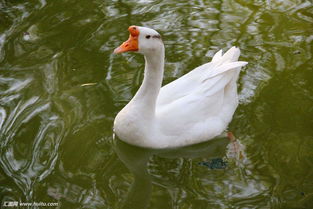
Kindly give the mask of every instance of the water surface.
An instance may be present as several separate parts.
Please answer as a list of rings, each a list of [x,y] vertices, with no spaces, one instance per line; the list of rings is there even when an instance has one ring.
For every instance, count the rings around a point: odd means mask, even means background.
[[[100,0],[88,1],[9,1],[1,0],[0,5],[0,193],[1,205],[6,201],[35,202],[59,202],[59,208],[146,208],[156,209],[262,208],[300,209],[313,207],[313,66],[312,62],[313,44],[313,5],[311,0],[261,1],[254,0],[208,1],[199,0],[181,1],[166,0],[150,1],[104,1]],[[250,63],[242,71],[239,81],[240,104],[228,129],[245,145],[246,159],[240,163],[229,163],[227,168],[212,170],[198,164],[216,157],[225,157],[225,149],[210,143],[166,152],[159,152],[129,146],[112,138],[112,125],[115,115],[132,97],[140,85],[143,74],[144,63],[142,55],[130,53],[117,56],[112,54],[113,49],[127,39],[127,27],[134,24],[152,27],[161,33],[166,49],[165,83],[170,82],[211,59],[220,48],[226,50],[234,45],[240,47],[242,54],[240,59]]]

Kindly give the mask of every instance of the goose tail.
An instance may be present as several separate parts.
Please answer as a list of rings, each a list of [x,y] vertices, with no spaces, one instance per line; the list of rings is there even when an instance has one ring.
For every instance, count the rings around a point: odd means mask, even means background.
[[[248,62],[242,61],[238,61],[238,59],[240,55],[240,50],[239,48],[234,46],[235,47],[230,48],[223,56],[222,51],[223,50],[218,51],[214,56],[212,60],[212,62],[214,65],[214,66],[213,70],[210,70],[209,73],[209,78],[212,77],[216,76],[230,70],[235,69],[239,69],[240,71],[240,68],[248,64]]]

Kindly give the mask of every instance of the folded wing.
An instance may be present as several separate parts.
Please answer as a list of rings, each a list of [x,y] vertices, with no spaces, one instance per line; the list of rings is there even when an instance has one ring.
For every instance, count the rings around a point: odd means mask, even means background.
[[[241,51],[237,47],[232,47],[223,56],[221,51],[217,52],[214,56],[211,62],[202,65],[180,78],[161,88],[157,101],[156,114],[161,124],[164,133],[176,135],[185,130],[191,130],[196,127],[206,129],[211,125],[220,127],[213,127],[218,132],[226,127],[230,121],[238,103],[237,92],[237,85],[236,83],[241,67],[247,64],[247,62],[237,61]],[[205,135],[207,130],[192,132]]]

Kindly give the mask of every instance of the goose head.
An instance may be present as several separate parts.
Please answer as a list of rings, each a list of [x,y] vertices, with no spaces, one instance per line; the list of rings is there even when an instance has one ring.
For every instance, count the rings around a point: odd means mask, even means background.
[[[129,26],[128,30],[130,34],[129,39],[122,44],[117,48],[114,51],[115,54],[129,51],[133,51],[138,52],[145,55],[157,53],[159,51],[164,49],[164,47],[160,34],[156,31],[152,29],[146,27],[134,26]]]

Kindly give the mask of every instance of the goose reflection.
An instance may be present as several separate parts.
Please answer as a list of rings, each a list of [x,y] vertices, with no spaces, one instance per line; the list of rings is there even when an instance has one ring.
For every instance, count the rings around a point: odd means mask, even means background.
[[[124,209],[141,209],[148,208],[153,187],[152,184],[152,178],[149,171],[148,164],[152,157],[155,156],[172,159],[179,158],[189,158],[187,159],[204,158],[208,159],[215,158],[223,158],[226,154],[227,146],[229,143],[229,139],[225,138],[217,138],[207,142],[186,147],[173,149],[157,149],[159,150],[138,147],[128,144],[118,139],[115,140],[115,150],[119,158],[125,165],[134,176],[134,180],[132,184],[129,189],[127,196],[124,201],[122,207]]]

